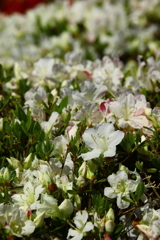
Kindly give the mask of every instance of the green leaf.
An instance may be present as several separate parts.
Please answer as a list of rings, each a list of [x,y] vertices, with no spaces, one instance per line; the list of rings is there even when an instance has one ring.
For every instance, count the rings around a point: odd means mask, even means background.
[[[120,144],[123,149],[128,153],[134,152],[133,151],[133,150],[135,146],[135,135],[130,133],[127,133],[125,137],[123,139]]]
[[[143,170],[143,162],[137,161],[135,164],[136,168],[142,172]]]
[[[0,65],[0,83],[2,81],[4,77],[3,68],[1,64]]]
[[[119,234],[122,230],[124,226],[124,223],[120,223],[117,225],[116,226],[114,230],[114,234]]]
[[[1,193],[0,194],[0,203],[3,203],[4,201],[4,199]]]
[[[6,186],[5,185],[4,189],[5,203],[8,203],[9,201],[8,187]]]
[[[106,182],[106,179],[102,179],[96,182],[97,183]]]
[[[127,202],[133,203],[135,202],[131,199],[125,196],[123,196],[122,199]]]
[[[148,171],[146,172],[153,173],[157,172],[157,169],[153,168],[151,168],[146,170]]]
[[[144,182],[140,182],[137,187],[136,190],[135,195],[137,196],[135,196],[137,201],[141,198],[145,190],[145,186]]]
[[[67,107],[68,103],[68,96],[67,96],[63,98],[59,105],[58,111],[61,115],[63,108]]]
[[[159,171],[160,169],[160,161],[157,157],[156,159],[156,156],[151,156],[150,161],[151,159],[151,162],[155,168],[156,167]]]
[[[15,114],[17,118],[21,121],[24,120],[26,123],[27,119],[27,116],[20,106],[17,105],[16,107]]]
[[[8,133],[6,134],[11,134],[12,130],[11,129],[10,123],[6,121],[4,121],[3,124],[3,128],[4,132]]]
[[[12,78],[12,76],[7,76],[7,77],[3,79],[4,83],[5,83],[9,82]]]
[[[78,194],[77,193],[76,191],[72,190],[68,190],[67,193],[74,195]]]
[[[50,93],[48,96],[48,102],[49,104],[53,104],[54,98],[52,94]]]

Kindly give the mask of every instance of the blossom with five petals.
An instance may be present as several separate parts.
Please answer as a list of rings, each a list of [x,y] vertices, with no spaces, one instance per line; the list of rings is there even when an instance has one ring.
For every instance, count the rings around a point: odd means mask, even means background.
[[[103,154],[104,157],[111,157],[115,156],[116,152],[116,145],[118,145],[120,143],[124,136],[124,134],[123,132],[118,130],[116,132],[113,125],[113,124],[108,123],[106,122],[101,123],[103,124],[98,124],[96,125],[92,128],[87,129],[82,136],[85,143],[86,143],[87,149],[88,147],[91,151],[80,155],[85,160],[89,160],[95,158],[97,158],[101,155],[99,154]]]
[[[76,228],[73,230],[74,229],[70,228],[67,236],[67,239],[74,240],[81,240],[86,232],[87,232],[91,231],[94,227],[94,226],[91,222],[87,222],[88,216],[88,214],[86,210],[83,210],[81,213],[80,211],[75,214],[77,215],[73,218],[74,222],[75,226],[76,224]],[[71,239],[70,236],[73,236]]]

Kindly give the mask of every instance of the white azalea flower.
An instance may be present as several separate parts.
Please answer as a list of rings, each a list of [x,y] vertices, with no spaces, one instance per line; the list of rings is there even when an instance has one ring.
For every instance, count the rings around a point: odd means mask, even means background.
[[[38,204],[37,209],[38,209],[37,211],[37,215],[38,215],[43,212],[45,212],[45,218],[52,217],[53,219],[57,217],[60,218],[61,218],[61,213],[58,207],[57,200],[50,195],[46,194],[42,194],[41,197],[41,202],[42,203]]]
[[[122,94],[121,94],[117,101],[110,102],[110,110],[115,116],[117,120],[117,123],[118,127],[122,128],[126,128],[130,126],[133,128],[138,129],[143,127],[144,126],[149,126],[149,122],[146,116],[145,115],[145,110],[147,106],[147,103],[145,99],[141,97],[142,98],[136,98],[133,94],[129,93],[128,94],[124,93]]]
[[[103,117],[100,111],[99,110],[98,106],[96,105],[97,104],[90,101],[87,101],[81,109],[77,111],[77,112],[74,117],[75,120],[86,120],[86,123],[88,126],[92,124],[92,125],[95,124],[100,123],[103,118]]]
[[[81,85],[81,92],[77,91],[75,91],[72,95],[72,96],[74,100],[78,105],[83,106],[87,101],[100,102],[102,101],[102,97],[104,96],[107,91],[107,87],[105,85],[99,84],[94,84],[92,81],[88,80],[86,81],[84,81]]]
[[[112,187],[106,187],[104,190],[104,195],[108,197],[109,198],[116,198],[117,196],[117,205],[120,209],[124,209],[128,207],[129,207],[130,203],[123,200],[122,201],[122,197],[130,197],[130,192],[135,192],[137,187],[137,186],[141,181],[140,175],[135,171],[134,172],[130,171],[128,172],[131,174],[135,174],[136,176],[136,180],[128,179],[128,173],[125,173],[127,172],[123,170],[119,170],[116,174],[114,173],[109,176],[108,179],[107,179],[111,186]]]
[[[70,228],[67,236],[67,239],[74,240],[81,240],[83,238],[84,234],[85,233],[91,231],[94,227],[94,226],[91,222],[87,222],[88,216],[88,214],[86,210],[81,211],[83,212],[77,212],[75,217],[73,218],[74,222],[74,223],[76,227],[74,230]],[[73,236],[72,237],[72,238],[69,237]]]
[[[35,229],[35,225],[31,220],[27,220],[27,216],[26,211],[22,210],[24,209],[19,209],[19,206],[13,205],[8,205],[0,204],[0,224],[10,231],[11,233],[12,234],[18,237],[22,237],[22,235],[29,235],[33,233]]]
[[[28,208],[28,204],[32,210],[36,209],[36,206],[39,201],[38,199],[41,193],[45,190],[42,186],[42,185],[35,186],[29,181],[30,182],[26,182],[23,189],[23,193],[18,194],[14,194],[12,197],[12,199],[14,202],[15,203],[22,207],[26,208],[24,209]]]
[[[31,89],[25,93],[24,97],[26,101],[26,105],[29,100],[33,100],[37,102],[41,102],[46,100],[47,96],[47,94],[45,90],[42,86],[39,86],[35,89]]]
[[[155,240],[160,238],[158,238],[160,235],[160,209],[156,210],[152,209],[150,212],[146,212],[142,219],[136,227],[137,227],[139,231],[145,235],[149,240]]]
[[[84,141],[86,144],[87,148],[88,148],[93,151],[91,151],[83,154],[81,154],[81,156],[84,160],[88,160],[99,157],[101,153],[102,155],[103,153],[104,157],[111,157],[115,156],[116,152],[116,145],[118,145],[120,143],[124,136],[124,134],[123,132],[118,130],[116,132],[113,125],[114,124],[112,124],[105,122],[104,123],[97,125],[96,125],[92,128],[87,129],[82,136]]]
[[[38,61],[34,63],[34,68],[32,72],[32,76],[36,77],[36,79],[40,81],[41,79],[41,81],[45,79],[46,78],[51,78],[53,74],[52,69],[55,62],[56,61],[52,58],[49,58],[45,57],[47,58],[42,58],[38,60]]]

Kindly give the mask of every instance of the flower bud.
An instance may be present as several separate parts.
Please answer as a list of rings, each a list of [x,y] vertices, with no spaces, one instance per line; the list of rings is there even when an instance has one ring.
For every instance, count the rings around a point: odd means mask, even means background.
[[[85,178],[86,177],[87,169],[87,163],[84,161],[80,167],[78,171],[79,176],[81,176]]]
[[[105,218],[103,218],[101,219],[98,215],[96,211],[94,214],[94,226],[95,226],[100,230],[98,231],[103,232],[104,230]]]
[[[54,88],[51,92],[51,94],[54,96],[52,97],[56,97],[58,95],[58,91]]]
[[[10,178],[10,173],[8,168],[6,167],[3,174],[3,178],[5,182],[9,182]]]
[[[72,126],[68,126],[66,129],[66,133],[69,139],[71,140],[72,136],[73,138],[77,135],[76,134],[78,127],[77,125],[70,125]]]
[[[105,229],[108,234],[112,233],[114,229],[115,225],[115,224],[112,220],[108,220],[105,224]]]
[[[77,185],[81,188],[82,186],[83,188],[86,182],[84,177],[83,176],[79,176],[77,179]]]
[[[150,116],[152,112],[151,108],[147,107],[145,107],[144,110],[146,115],[149,116]]]
[[[45,212],[40,213],[34,220],[34,223],[36,227],[41,227],[44,221],[42,220],[44,220]]]
[[[3,127],[3,118],[0,118],[0,131],[2,131]]]
[[[114,222],[115,218],[114,212],[112,208],[110,208],[106,215],[106,219],[109,220],[113,220]]]
[[[121,170],[126,172],[128,175],[129,171],[128,168],[125,166],[121,164],[119,166],[119,172]]]
[[[72,202],[68,199],[66,199],[60,204],[59,209],[63,215],[66,219],[72,214],[73,210],[73,206]]]
[[[15,169],[20,168],[18,169],[22,170],[22,166],[19,160],[18,160],[13,157],[9,158],[7,158],[8,161],[11,166]]]
[[[88,179],[92,179],[93,178],[95,173],[98,168],[98,164],[97,166],[92,160],[88,160],[90,161],[87,161],[87,168],[88,166],[87,171],[87,177]]]
[[[110,234],[111,233],[113,232],[115,226],[114,219],[115,221],[115,217],[114,212],[112,208],[111,207],[107,213],[105,219],[106,217],[105,228],[106,232]]]
[[[26,170],[30,168],[32,163],[33,157],[32,153],[31,153],[25,158],[24,163],[24,169],[26,169]]]
[[[79,195],[77,194],[78,195],[74,195],[73,201],[74,199],[74,205],[77,209],[81,209],[81,199]]]

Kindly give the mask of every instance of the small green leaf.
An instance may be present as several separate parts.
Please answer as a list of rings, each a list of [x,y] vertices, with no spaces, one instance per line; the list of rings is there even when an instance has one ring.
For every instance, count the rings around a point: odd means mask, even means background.
[[[72,190],[68,190],[67,193],[74,195],[78,194],[77,193],[76,191]]]
[[[137,169],[141,171],[142,173],[143,169],[143,162],[137,161],[135,164]]]
[[[59,105],[58,112],[61,113],[62,113],[63,108],[67,107],[68,103],[68,96],[67,96],[63,98]]]
[[[107,179],[102,179],[98,181],[95,183],[105,182],[106,180]]]
[[[135,146],[135,135],[130,133],[128,133],[127,135],[126,133],[125,139],[124,137],[120,144],[123,149],[128,153],[134,152],[133,151],[133,150]]]
[[[8,187],[6,186],[5,185],[4,189],[5,203],[8,203],[9,201]]]
[[[140,182],[137,187],[136,190],[135,194],[136,196],[136,200],[138,201],[141,197],[143,194],[145,190],[145,186],[144,182]]]
[[[146,172],[153,173],[157,172],[157,169],[153,168],[151,168],[146,170],[148,171]]]
[[[122,199],[127,202],[134,203],[133,200],[125,196],[123,196]]]

